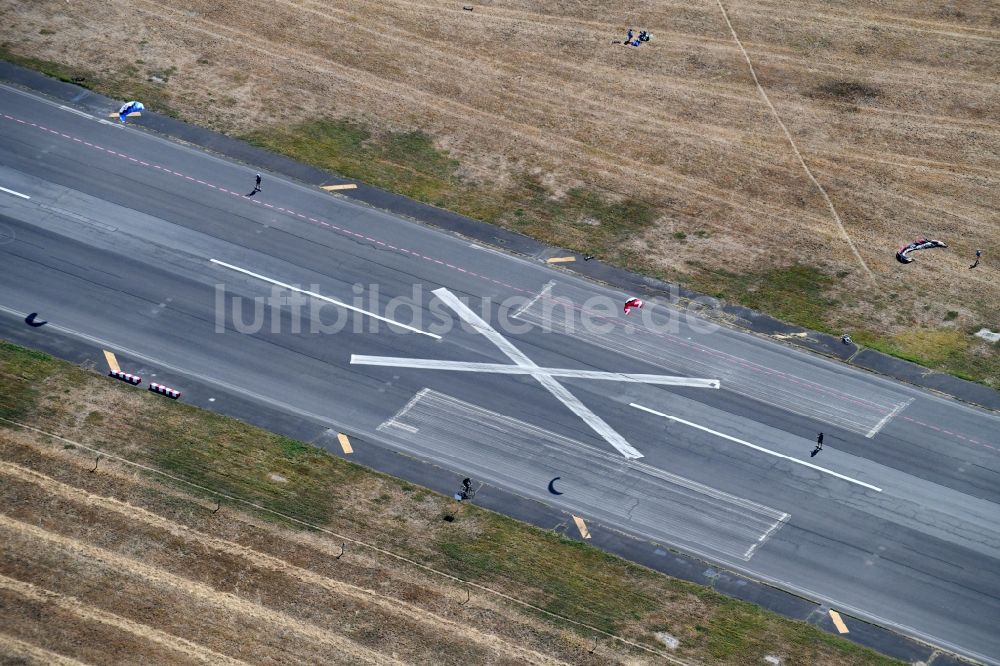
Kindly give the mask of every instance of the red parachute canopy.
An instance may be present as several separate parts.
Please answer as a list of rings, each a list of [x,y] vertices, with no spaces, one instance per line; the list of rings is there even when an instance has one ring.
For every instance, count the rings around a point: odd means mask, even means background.
[[[626,301],[624,305],[624,312],[627,316],[630,313],[631,309],[636,308],[641,309],[643,306],[643,302],[641,299],[633,297]]]

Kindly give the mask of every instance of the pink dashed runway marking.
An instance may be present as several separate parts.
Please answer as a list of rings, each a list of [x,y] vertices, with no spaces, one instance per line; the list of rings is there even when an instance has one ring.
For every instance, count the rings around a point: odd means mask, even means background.
[[[324,227],[365,240],[396,251],[405,253],[472,275],[476,274],[408,249],[396,247],[374,238],[348,230],[315,218],[309,217],[295,211],[281,207],[276,207],[271,204],[248,199],[242,195],[224,188],[170,169],[160,165],[148,163],[128,155],[71,136],[45,127],[39,124],[17,118],[3,113],[4,118],[37,128],[82,143],[87,146],[134,162],[146,167],[151,167],[159,170],[211,188],[229,195],[237,196],[253,205],[260,205],[293,215]],[[494,283],[522,293],[529,293],[528,290],[494,279],[477,276]]]
[[[978,440],[974,438],[965,436],[961,434],[942,429],[936,426],[921,421],[905,415],[902,415],[900,418],[920,426],[934,430],[960,439],[992,450],[1000,450],[998,447],[992,445]]]

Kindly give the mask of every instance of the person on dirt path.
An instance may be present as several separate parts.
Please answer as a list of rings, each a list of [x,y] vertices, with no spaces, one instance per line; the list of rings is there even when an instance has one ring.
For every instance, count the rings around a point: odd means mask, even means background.
[[[982,252],[981,249],[977,249],[975,255],[975,262],[968,268],[973,269],[975,268],[979,265],[981,257]]]

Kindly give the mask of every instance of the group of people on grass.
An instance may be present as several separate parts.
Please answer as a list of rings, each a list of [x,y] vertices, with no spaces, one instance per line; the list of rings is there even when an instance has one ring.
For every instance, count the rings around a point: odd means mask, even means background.
[[[616,43],[622,43],[623,45],[637,47],[643,43],[651,40],[652,36],[647,30],[639,31],[638,35],[636,36],[632,28],[628,28],[627,35],[625,40],[621,42],[613,42]]]

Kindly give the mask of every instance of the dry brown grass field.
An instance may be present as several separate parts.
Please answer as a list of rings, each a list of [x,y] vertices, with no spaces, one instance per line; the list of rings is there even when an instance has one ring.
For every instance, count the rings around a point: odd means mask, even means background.
[[[110,460],[92,475],[93,461],[44,442],[40,435],[0,434],[0,494],[3,499],[0,598],[4,619],[0,637],[0,659],[25,653],[16,641],[88,663],[302,663],[355,664],[446,663],[545,664],[621,662],[627,651],[610,648],[591,659],[587,642],[478,595],[466,607],[462,589],[374,558],[372,552],[347,552],[339,560],[340,544],[321,536],[291,532],[227,507],[222,514],[210,514],[211,503],[176,492],[165,495],[156,483]],[[651,660],[634,657],[632,664]]]
[[[38,353],[0,342],[0,663],[5,664],[517,664],[751,664],[772,653],[790,664],[889,666],[898,663],[808,625],[788,620],[690,583],[671,579],[575,542],[339,460],[311,446],[253,428],[242,423],[167,400]],[[665,630],[681,641],[670,657],[654,634]]]
[[[136,95],[182,117],[392,187],[402,176],[384,173],[382,162],[408,163],[391,149],[350,162],[350,153],[382,133],[422,131],[448,159],[419,183],[400,183],[402,192],[634,268],[644,270],[831,332],[851,331],[858,340],[1000,387],[1000,351],[969,334],[981,326],[1000,327],[1000,10],[990,0],[776,1],[624,2],[489,0],[463,12],[463,2],[435,0],[39,0],[29,3],[1,0],[0,35],[5,53],[65,64],[89,73],[96,88]],[[926,252],[908,267],[893,260],[896,247],[922,235],[943,239],[950,249]],[[315,147],[326,118],[365,129],[345,142],[343,124],[327,155]],[[637,48],[611,45],[629,27],[651,30],[654,40]],[[969,270],[976,247],[985,250],[983,265]]]

